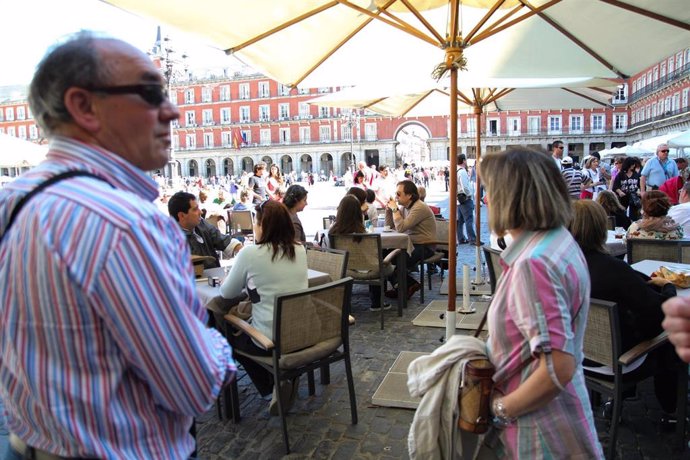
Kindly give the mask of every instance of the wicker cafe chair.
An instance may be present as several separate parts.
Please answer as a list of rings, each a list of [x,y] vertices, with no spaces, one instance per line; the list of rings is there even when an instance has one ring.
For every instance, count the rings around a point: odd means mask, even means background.
[[[239,350],[234,352],[243,354],[271,372],[277,385],[282,381],[293,379],[305,373],[338,361],[344,361],[349,394],[352,424],[357,424],[358,420],[349,346],[349,312],[353,279],[344,278],[337,281],[292,293],[280,295],[275,300],[273,335],[272,341],[244,321],[232,315],[226,315],[225,319],[242,332],[251,336],[254,341],[272,352],[272,356],[256,356],[247,354]],[[286,417],[280,392],[276,392],[286,453],[290,454]]]
[[[495,292],[498,281],[503,272],[503,268],[500,262],[500,256],[502,251],[492,248],[487,245],[482,246],[482,247],[487,265],[490,283],[491,290],[492,294]]]
[[[607,220],[608,226],[608,230],[615,230],[616,224],[615,216],[608,216]]]
[[[245,235],[249,235],[253,234],[253,227],[254,219],[252,211],[248,210],[238,210],[230,211],[229,209],[228,213],[230,225],[230,229],[231,233],[235,231],[236,228],[239,224],[241,232]]]
[[[357,284],[376,285],[381,286],[380,305],[380,315],[381,331],[384,327],[384,299],[383,294],[387,277],[393,273],[394,267],[391,262],[399,254],[400,249],[396,249],[383,258],[380,234],[357,233],[345,235],[330,235],[330,247],[348,252],[347,276],[352,277]],[[399,297],[398,302],[402,301]]]
[[[331,281],[339,280],[345,277],[347,268],[348,255],[347,251],[342,251],[328,248],[308,247],[306,249],[308,268],[329,274]],[[326,385],[330,384],[330,370],[329,366],[325,366],[320,369],[321,384]],[[315,394],[314,372],[308,372],[308,379],[309,395]],[[349,324],[354,325],[356,320],[350,314],[349,319]]]
[[[322,222],[323,230],[328,230],[330,227],[335,221],[335,215],[330,215],[322,218]]]
[[[656,260],[668,262],[683,263],[690,263],[690,240],[661,240],[637,238],[629,238],[626,240],[627,248],[627,260],[629,264],[637,263],[642,260]]]
[[[428,257],[419,262],[420,278],[421,289],[420,294],[420,302],[424,304],[424,275],[425,267],[429,264],[436,264],[439,266],[441,279],[443,279],[444,273],[442,262],[447,259],[448,248],[449,220],[440,220],[436,219],[436,240],[423,244],[430,247],[434,252]],[[427,273],[428,281],[428,287],[430,291],[432,290],[431,277],[432,273],[430,271]],[[442,251],[445,247],[445,253]]]
[[[615,458],[618,425],[622,410],[623,399],[622,395],[624,390],[635,386],[635,384],[644,379],[632,379],[626,378],[623,372],[623,366],[632,363],[644,355],[667,343],[668,338],[665,332],[654,338],[640,343],[627,351],[621,350],[621,340],[619,320],[619,310],[617,304],[597,299],[591,299],[584,336],[584,356],[589,360],[601,365],[610,367],[613,371],[613,381],[599,378],[596,373],[585,371],[585,383],[590,392],[601,394],[613,398],[613,411],[609,433],[608,458]],[[688,367],[683,364],[683,370],[679,371],[678,402],[676,413],[678,420],[677,432],[680,436],[681,446],[684,440],[686,408]]]

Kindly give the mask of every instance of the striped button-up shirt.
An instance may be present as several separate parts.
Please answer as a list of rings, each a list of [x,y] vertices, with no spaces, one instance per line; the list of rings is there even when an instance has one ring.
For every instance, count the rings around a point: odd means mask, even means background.
[[[23,195],[51,176],[70,169],[86,170],[107,179],[107,183],[88,177],[77,177],[54,184],[31,199],[20,213],[0,245],[0,397],[4,400],[9,429],[31,446],[66,457],[131,458],[187,458],[195,446],[188,432],[194,415],[201,414],[213,404],[225,380],[236,370],[228,343],[217,331],[204,327],[205,311],[196,294],[189,250],[178,224],[159,211],[152,202],[158,194],[155,182],[138,169],[113,153],[65,138],[55,138],[45,161],[0,191],[0,232],[4,234],[11,211]]]
[[[568,231],[564,227],[548,231],[521,233],[502,254],[503,274],[498,283],[488,315],[489,335],[487,346],[490,359],[497,369],[494,378],[503,394],[514,392],[539,366],[538,357],[549,348],[573,355],[577,368],[572,379],[558,395],[543,407],[519,417],[514,424],[501,431],[502,455],[508,458],[531,459],[564,458],[591,459],[604,457],[594,428],[593,417],[582,369],[584,332],[589,304],[590,288],[589,273],[584,256]]]

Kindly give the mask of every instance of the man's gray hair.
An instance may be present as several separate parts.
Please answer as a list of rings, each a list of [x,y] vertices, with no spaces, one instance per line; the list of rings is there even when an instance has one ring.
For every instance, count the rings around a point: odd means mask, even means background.
[[[52,134],[59,125],[73,121],[72,117],[65,106],[64,97],[67,90],[72,87],[88,88],[107,84],[110,67],[101,62],[99,54],[95,46],[95,41],[105,39],[89,31],[80,31],[63,43],[49,50],[38,65],[29,88],[29,105],[35,119],[40,128],[48,135]]]

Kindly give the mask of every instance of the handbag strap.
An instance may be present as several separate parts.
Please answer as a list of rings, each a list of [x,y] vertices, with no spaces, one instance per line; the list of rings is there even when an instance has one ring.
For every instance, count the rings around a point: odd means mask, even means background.
[[[46,188],[58,182],[71,178],[81,176],[91,177],[107,183],[114,188],[107,180],[100,176],[83,170],[71,170],[53,176],[41,183],[32,190],[22,197],[12,211],[7,224],[2,235],[0,235],[0,243],[1,243],[21,210],[28,202],[32,198]]]

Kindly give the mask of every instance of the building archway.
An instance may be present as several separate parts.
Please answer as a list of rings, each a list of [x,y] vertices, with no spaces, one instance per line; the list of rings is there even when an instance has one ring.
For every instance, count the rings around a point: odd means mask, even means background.
[[[254,162],[253,161],[250,157],[246,157],[242,158],[242,171],[249,173],[253,173]]]
[[[206,177],[209,177],[216,176],[216,165],[215,161],[211,159],[207,159],[205,163]]]
[[[394,138],[396,142],[396,161],[399,157],[403,163],[413,164],[424,164],[430,161],[430,151],[428,141],[431,136],[429,129],[419,122],[409,122],[400,126],[396,133]]]
[[[280,167],[283,174],[288,174],[292,172],[293,172],[293,163],[292,158],[288,155],[282,155],[281,160]]]
[[[327,175],[330,179],[331,173],[335,173],[334,168],[332,155],[328,153],[323,153],[320,157],[320,169],[322,174]]]
[[[300,172],[304,172],[311,173],[313,172],[313,163],[311,155],[307,154],[303,154],[301,157],[300,162]]]
[[[231,158],[225,158],[223,161],[223,175],[234,175],[234,164]]]
[[[350,152],[345,152],[341,154],[340,161],[340,174],[341,176],[345,174],[349,169],[350,166],[351,156]],[[355,159],[353,155],[352,164],[356,164],[356,157]]]
[[[260,160],[263,161],[265,164],[266,162],[266,169],[270,171],[270,167],[273,163],[273,161],[271,157],[269,156],[265,156]]]
[[[198,164],[196,160],[189,160],[188,165],[189,176],[197,176],[199,175],[199,171]]]

